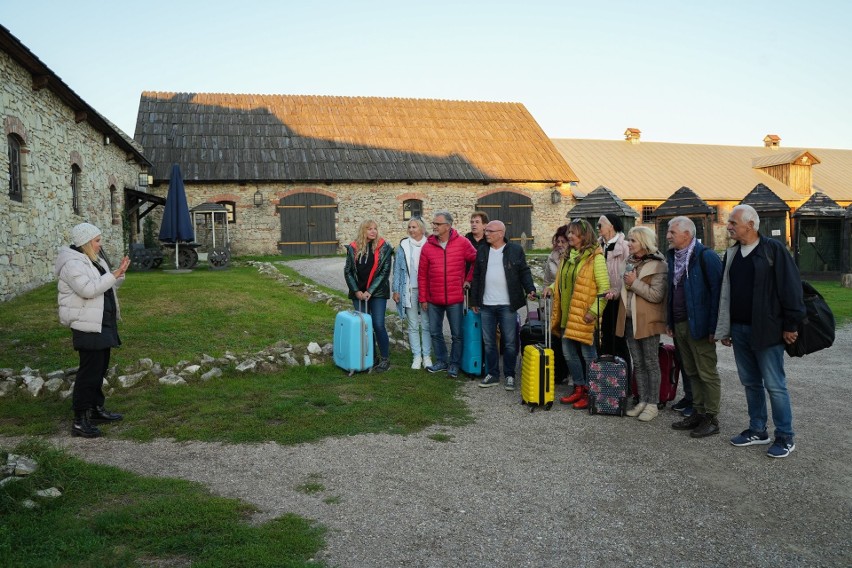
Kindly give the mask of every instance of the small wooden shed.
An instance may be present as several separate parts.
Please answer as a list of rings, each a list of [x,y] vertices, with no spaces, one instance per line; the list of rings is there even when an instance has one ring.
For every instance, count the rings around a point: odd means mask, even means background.
[[[709,248],[714,248],[713,239],[713,223],[715,215],[715,209],[711,207],[704,201],[691,189],[684,186],[675,192],[654,211],[653,219],[655,219],[658,242],[662,245],[661,250],[665,250],[666,236],[668,228],[668,222],[675,217],[682,216],[689,217],[696,225],[696,236],[700,242]]]
[[[793,226],[793,246],[796,260],[800,273],[812,276],[835,276],[840,274],[842,267],[841,253],[843,238],[843,226],[846,219],[846,211],[823,192],[815,192],[807,201],[792,214]]]
[[[770,189],[760,182],[745,197],[739,204],[751,205],[758,213],[760,220],[759,232],[764,236],[778,240],[786,246],[787,242],[787,229],[790,207]]]
[[[599,186],[587,195],[565,215],[570,219],[582,218],[587,220],[595,228],[599,219],[603,214],[614,214],[621,219],[625,235],[636,224],[636,220],[640,215],[611,190],[604,186]]]

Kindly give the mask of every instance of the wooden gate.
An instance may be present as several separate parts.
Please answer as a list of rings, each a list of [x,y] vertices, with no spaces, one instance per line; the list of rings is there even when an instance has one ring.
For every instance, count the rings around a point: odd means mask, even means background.
[[[525,249],[533,249],[534,239],[532,228],[532,203],[530,198],[514,192],[497,192],[479,199],[476,205],[476,209],[486,212],[491,220],[501,220],[506,226],[506,238],[518,244],[522,244],[522,235],[526,236]]]
[[[306,255],[313,256],[332,255],[338,252],[338,242],[335,229],[335,217],[337,206],[333,198],[317,193],[304,192],[295,194],[282,198],[278,206],[281,223],[281,239],[278,243],[279,252],[283,255]]]
[[[764,236],[777,240],[786,246],[787,244],[787,237],[786,233],[787,221],[786,213],[784,216],[775,215],[761,214],[760,221],[759,232]]]

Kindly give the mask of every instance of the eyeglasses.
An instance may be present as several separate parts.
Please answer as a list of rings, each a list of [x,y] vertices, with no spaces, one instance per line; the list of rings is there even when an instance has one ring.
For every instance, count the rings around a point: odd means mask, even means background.
[[[434,226],[438,226],[450,224],[447,222],[432,222],[431,225]]]
[[[596,225],[598,229],[601,229],[602,227],[603,226],[599,223]]]
[[[504,232],[501,230],[497,230],[485,229],[484,232],[487,233],[495,233]]]

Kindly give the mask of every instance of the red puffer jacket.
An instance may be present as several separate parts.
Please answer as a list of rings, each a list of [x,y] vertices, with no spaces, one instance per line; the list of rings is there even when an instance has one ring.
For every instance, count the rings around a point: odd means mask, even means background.
[[[434,235],[430,235],[421,253],[418,271],[418,281],[419,301],[440,305],[449,305],[464,302],[464,295],[463,286],[464,282],[472,280],[473,263],[476,258],[476,250],[469,240],[461,236],[455,229],[451,229],[446,249],[439,244],[438,238]],[[466,266],[470,266],[470,270],[466,273]]]

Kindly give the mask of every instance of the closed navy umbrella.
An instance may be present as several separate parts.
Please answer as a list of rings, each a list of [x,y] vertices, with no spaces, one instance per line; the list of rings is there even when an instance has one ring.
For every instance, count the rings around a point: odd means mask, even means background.
[[[179,242],[194,242],[194,232],[186,197],[184,184],[179,164],[174,164],[172,168],[167,196],[159,236],[160,241],[175,244],[175,266],[178,267]]]

